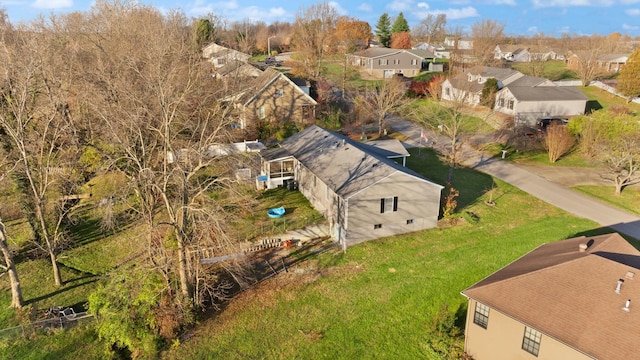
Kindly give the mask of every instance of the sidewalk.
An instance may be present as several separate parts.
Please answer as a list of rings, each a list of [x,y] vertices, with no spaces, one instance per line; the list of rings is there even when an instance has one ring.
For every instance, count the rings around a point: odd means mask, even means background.
[[[580,180],[581,174],[572,174],[572,176],[565,176],[563,169],[549,170],[542,175],[533,172],[538,170],[534,167],[524,167],[496,158],[490,158],[467,144],[463,144],[459,154],[462,164],[500,179],[548,203],[577,216],[591,220],[597,223],[640,240],[640,217],[626,212],[583,195],[569,189],[568,181],[558,182],[549,179],[557,178]],[[439,152],[446,152],[449,140],[441,135],[400,118],[392,118],[389,122],[390,127],[408,137],[404,142],[406,147],[427,146],[433,148]],[[428,140],[426,144],[420,139],[423,132]]]

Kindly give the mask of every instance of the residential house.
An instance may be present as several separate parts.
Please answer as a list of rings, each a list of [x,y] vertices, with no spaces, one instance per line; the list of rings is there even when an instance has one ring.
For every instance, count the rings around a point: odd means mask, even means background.
[[[392,160],[402,161],[408,155],[399,142],[395,140],[389,142],[363,143],[313,125],[283,141],[280,147],[261,151],[262,163],[262,174],[258,179],[258,188],[272,188],[286,185],[292,181],[297,182],[298,188],[318,211],[329,221],[332,236],[345,248],[368,240],[435,227],[438,219],[442,186],[431,181]]]
[[[446,79],[442,85],[442,99],[452,101],[461,101],[472,106],[476,106],[480,104],[483,89],[487,80],[492,77],[498,81],[498,87],[494,108],[495,111],[514,116],[516,125],[534,126],[538,118],[546,116],[571,116],[584,114],[586,107],[587,97],[576,87],[562,87],[547,79],[536,77],[526,76],[516,70],[481,66],[477,66],[450,79]]]
[[[448,49],[440,44],[431,43],[426,43],[422,42],[424,43],[419,43],[413,46],[412,45],[412,49],[417,50],[429,50],[433,55],[437,59],[446,59],[450,58],[450,53]]]
[[[628,60],[631,54],[606,54],[599,56],[596,61],[599,67],[604,71],[608,73],[615,73],[619,72],[624,66]]]
[[[259,77],[262,73],[262,71],[256,67],[245,62],[237,60],[232,60],[225,65],[214,69],[213,76],[218,79],[240,79],[245,82],[247,79]]]
[[[465,50],[469,50],[473,49],[473,39],[451,36],[446,36],[444,42],[444,46],[451,49]]]
[[[239,51],[225,47],[216,43],[212,43],[203,48],[203,57],[209,60],[213,64],[216,69],[226,65],[227,64],[232,61],[239,61],[247,63],[251,57],[251,55],[243,53]]]
[[[243,90],[225,99],[225,103],[231,103],[238,113],[239,124],[236,125],[242,129],[250,128],[256,125],[258,121],[275,122],[290,121],[300,125],[311,124],[315,121],[315,109],[317,102],[302,88],[284,74],[271,68],[267,68],[260,76],[249,82]]]
[[[519,45],[504,44],[500,45],[497,45],[494,51],[494,59],[503,59],[507,61],[514,62],[529,62],[532,60],[532,56],[528,48]]]
[[[577,360],[590,359],[637,359],[640,334],[640,252],[617,233],[596,236],[584,236],[542,245],[461,292],[468,300],[465,333],[465,352],[476,360],[549,359]]]
[[[400,49],[378,48],[369,48],[365,50],[355,52],[349,56],[348,60],[351,65],[356,67],[376,78],[390,78],[397,74],[403,74],[404,76],[411,77],[418,75],[425,65],[425,59],[434,59],[433,53],[427,50],[414,50]]]
[[[475,66],[465,72],[461,73],[454,77],[445,80],[442,85],[442,99],[453,101],[461,101],[474,106],[480,104],[482,90],[487,79],[494,78],[498,81],[498,88],[500,89],[524,75],[516,70],[482,66]]]
[[[497,92],[494,110],[505,114],[514,116],[514,122],[516,126],[534,126],[539,118],[550,116],[570,117],[584,114],[588,97],[576,86],[558,86],[550,80],[537,77],[523,76],[508,84]]]
[[[579,71],[585,64],[589,64],[595,62],[599,70],[604,73],[615,73],[620,71],[624,66],[628,60],[630,54],[596,54],[591,52],[584,51],[580,52],[572,52],[567,58],[567,69]]]

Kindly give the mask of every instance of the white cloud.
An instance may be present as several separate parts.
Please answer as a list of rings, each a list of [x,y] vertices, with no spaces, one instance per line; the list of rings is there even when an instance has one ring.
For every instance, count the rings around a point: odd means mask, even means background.
[[[386,8],[395,12],[400,12],[410,10],[414,8],[414,1],[412,0],[395,0],[390,3],[386,5]]]
[[[625,10],[625,13],[630,16],[640,16],[640,9],[636,9],[638,8],[634,9],[629,9]]]
[[[362,4],[358,6],[358,10],[366,12],[371,12],[373,10],[371,5],[368,3],[362,3]]]
[[[450,9],[433,11],[434,14],[438,14],[442,13],[446,15],[448,21],[449,20],[461,19],[480,16],[478,12],[474,7],[466,7],[459,9]]]
[[[345,9],[341,7],[339,3],[335,1],[330,1],[332,2],[328,2],[328,5],[334,9],[340,15],[345,15],[348,13]]]
[[[593,6],[611,6],[616,4],[616,1],[612,0],[532,0],[533,6],[537,8],[554,7],[563,7],[586,6],[584,7]],[[625,1],[639,1],[637,0],[622,0]]]
[[[417,7],[421,9],[428,10],[429,8],[429,4],[424,2],[419,2],[417,5]]]
[[[53,9],[68,8],[73,6],[73,0],[36,0],[32,5],[33,7],[43,9]]]
[[[640,29],[640,26],[636,25],[633,25],[623,24],[622,27],[625,30],[629,30],[634,31]]]
[[[527,31],[531,33],[537,33],[538,31],[538,30],[537,26],[532,26],[528,28]]]

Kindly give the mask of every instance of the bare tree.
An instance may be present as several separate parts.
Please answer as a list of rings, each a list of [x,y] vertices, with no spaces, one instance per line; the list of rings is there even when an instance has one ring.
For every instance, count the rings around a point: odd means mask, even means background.
[[[495,62],[494,55],[494,50],[497,44],[501,42],[504,37],[504,24],[488,19],[483,19],[473,24],[471,28],[471,37],[473,41],[473,54],[478,62],[484,65],[489,65]]]
[[[432,42],[443,41],[446,27],[447,18],[446,20],[446,14],[428,14],[412,31],[413,36],[417,38],[425,39],[427,43],[431,44]]]
[[[555,163],[558,159],[564,155],[573,147],[575,140],[566,126],[564,126],[557,124],[552,124],[547,127],[545,133],[545,146],[547,150],[550,163]]]
[[[298,12],[294,26],[294,32],[292,41],[293,49],[298,51],[298,64],[294,70],[300,76],[316,79],[323,73],[323,62],[328,54],[330,54],[336,47],[333,38],[338,17],[337,11],[328,2],[312,5],[308,8],[302,9]]]
[[[105,138],[112,139],[107,143],[96,144],[111,161],[111,168],[125,175],[137,200],[135,209],[139,212],[146,225],[148,258],[163,276],[170,291],[177,277],[178,286],[175,302],[186,306],[193,303],[197,283],[195,272],[200,266],[189,257],[193,246],[230,249],[226,232],[224,203],[214,201],[208,194],[212,191],[232,191],[234,183],[232,179],[235,160],[210,155],[211,147],[229,141],[227,130],[234,119],[229,116],[229,110],[216,101],[224,95],[209,74],[206,66],[197,55],[189,50],[186,18],[177,12],[164,16],[153,8],[137,5],[123,12],[112,4],[100,4],[94,14],[86,20],[86,33],[99,35],[89,39],[85,46],[92,50],[90,80],[92,84],[91,96],[84,99],[102,126]],[[211,229],[211,224],[217,224],[216,231],[204,234],[202,229]],[[109,13],[110,17],[102,16],[102,12]],[[169,243],[159,239],[173,239]],[[96,27],[103,31],[91,31]]]
[[[392,78],[373,83],[366,88],[365,92],[359,95],[359,101],[378,125],[378,134],[382,135],[384,131],[386,118],[395,110],[397,110],[405,104],[405,96],[406,90],[404,81],[396,78]]]
[[[71,78],[69,68],[73,62],[73,53],[60,38],[60,34],[46,27],[43,20],[38,20],[29,26],[25,25],[12,33],[11,38],[6,37],[0,49],[0,56],[5,66],[2,80],[5,85],[0,112],[0,126],[6,135],[6,139],[18,164],[15,175],[25,203],[33,211],[33,221],[30,222],[36,234],[36,244],[50,256],[55,284],[61,285],[62,281],[56,257],[67,239],[62,225],[70,209],[64,196],[75,189],[69,175],[77,163],[73,120],[68,101],[70,97],[69,86]]]

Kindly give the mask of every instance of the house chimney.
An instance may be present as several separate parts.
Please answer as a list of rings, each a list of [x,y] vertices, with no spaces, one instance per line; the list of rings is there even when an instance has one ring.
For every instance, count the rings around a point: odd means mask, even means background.
[[[585,243],[581,243],[580,245],[579,243],[579,251],[581,252],[585,252],[588,247],[589,246]]]
[[[626,305],[622,308],[623,310],[624,311],[629,312],[630,301],[632,300],[628,299],[625,304]]]
[[[615,291],[618,294],[620,294],[621,288],[624,281],[623,279],[619,279],[617,283],[617,285]]]

